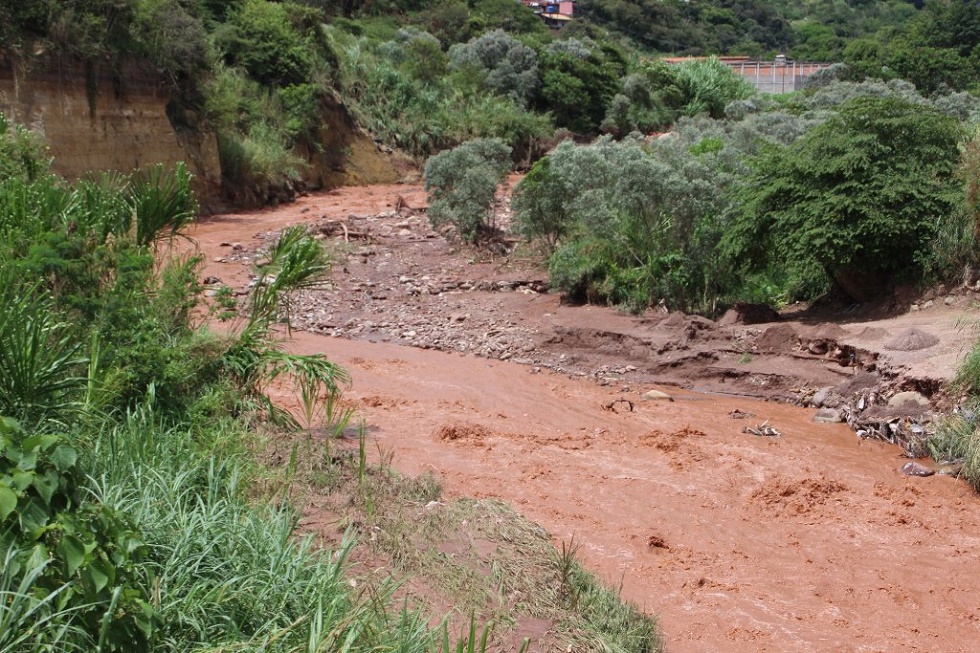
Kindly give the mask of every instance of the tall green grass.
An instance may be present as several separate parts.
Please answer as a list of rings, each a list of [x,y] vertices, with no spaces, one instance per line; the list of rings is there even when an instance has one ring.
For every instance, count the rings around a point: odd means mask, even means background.
[[[53,650],[69,652],[92,650],[94,644],[83,630],[73,623],[73,617],[78,608],[60,606],[62,596],[68,588],[67,583],[49,591],[38,591],[36,583],[43,575],[49,561],[39,552],[26,556],[15,547],[8,547],[0,556],[0,650],[12,653]],[[28,569],[21,571],[16,560],[27,558]]]
[[[146,406],[103,431],[86,460],[93,474],[93,498],[128,514],[138,526],[150,551],[145,568],[145,592],[152,597],[155,628],[149,643],[154,651],[220,650],[325,651],[368,650],[379,634],[376,627],[379,617],[372,603],[357,595],[345,578],[346,557],[353,542],[347,539],[337,552],[315,551],[311,539],[294,539],[297,515],[288,503],[250,502],[247,455],[239,445],[243,435],[232,421],[207,434],[214,439],[206,448],[196,445],[193,437],[180,426],[171,426]]]

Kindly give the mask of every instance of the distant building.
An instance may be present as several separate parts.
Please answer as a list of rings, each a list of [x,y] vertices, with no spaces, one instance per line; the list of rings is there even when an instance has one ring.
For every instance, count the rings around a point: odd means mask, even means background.
[[[801,90],[807,78],[814,73],[830,67],[832,63],[814,62],[796,62],[781,54],[771,61],[753,61],[746,57],[717,57],[720,61],[742,76],[760,92],[777,94]],[[675,64],[692,58],[688,57],[669,57],[662,60],[669,64]],[[705,57],[695,57],[695,59],[702,59]]]
[[[572,20],[574,12],[574,0],[517,0],[540,16],[547,26],[553,29],[559,29]]]

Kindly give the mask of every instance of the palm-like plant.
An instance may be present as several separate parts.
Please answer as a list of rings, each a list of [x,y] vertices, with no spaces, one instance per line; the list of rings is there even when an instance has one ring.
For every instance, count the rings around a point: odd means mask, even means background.
[[[79,373],[86,361],[79,353],[79,343],[73,339],[66,324],[58,321],[48,300],[36,293],[36,289],[20,287],[6,274],[0,276],[0,414],[11,416],[28,425],[37,424],[49,420],[63,422],[77,405],[76,391],[84,387],[85,380]]]
[[[172,237],[196,215],[197,205],[191,186],[192,175],[183,163],[178,163],[171,172],[159,164],[133,176],[128,192],[128,200],[136,226],[136,243],[140,246],[148,246],[165,234]]]
[[[320,286],[325,273],[329,270],[329,261],[320,244],[308,235],[304,227],[298,225],[285,229],[268,253],[268,263],[259,269],[258,281],[252,292],[247,315],[236,340],[223,357],[224,366],[233,374],[252,407],[261,408],[281,421],[297,427],[296,420],[269,400],[265,390],[273,381],[284,376],[292,378],[301,398],[307,428],[311,429],[315,417],[324,411],[317,405],[325,401],[327,421],[334,419],[333,408],[343,386],[349,383],[350,378],[346,370],[320,355],[294,354],[283,350],[281,340],[274,335],[273,327],[280,321],[284,322],[288,331],[290,325],[288,295],[289,291]],[[342,412],[339,416],[345,423],[351,416]]]

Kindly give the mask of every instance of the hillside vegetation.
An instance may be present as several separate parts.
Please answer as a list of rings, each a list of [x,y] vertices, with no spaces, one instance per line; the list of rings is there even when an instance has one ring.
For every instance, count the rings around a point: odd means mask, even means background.
[[[817,2],[584,0],[576,5],[576,18],[562,32],[551,32],[531,11],[513,0],[395,0],[384,2],[348,2],[244,0],[46,0],[0,6],[0,46],[28,64],[33,57],[68,57],[111,65],[128,56],[147,63],[161,72],[171,87],[170,117],[176,128],[209,130],[217,133],[225,190],[239,204],[286,200],[298,190],[305,162],[325,142],[325,115],[344,102],[360,124],[380,140],[422,159],[473,138],[499,138],[512,148],[514,162],[527,165],[570,133],[583,137],[666,130],[678,117],[707,111],[716,119],[733,95],[722,93],[698,72],[652,64],[656,54],[742,54],[770,58],[779,52],[798,58],[849,62],[843,77],[855,81],[866,77],[905,78],[926,93],[970,88],[975,76],[973,25],[979,20],[974,4],[960,1],[917,4],[896,0],[885,2]]]
[[[813,298],[832,288],[859,302],[896,283],[917,283],[956,276],[975,262],[974,162],[971,156],[975,119],[980,7],[965,0],[858,2],[811,0],[804,2],[582,0],[574,20],[559,32],[548,30],[530,10],[514,0],[459,1],[401,0],[333,3],[255,0],[48,0],[4,8],[0,43],[26,60],[40,53],[103,61],[135,56],[155,66],[172,84],[170,115],[175,125],[215,131],[226,190],[238,201],[260,203],[289,199],[299,188],[305,158],[322,147],[326,114],[340,104],[380,142],[431,164],[427,184],[436,198],[435,222],[455,224],[470,242],[493,236],[492,197],[501,161],[487,163],[494,174],[476,174],[480,157],[456,157],[475,171],[453,180],[452,165],[435,162],[458,147],[509,152],[510,165],[532,171],[516,193],[517,219],[526,236],[547,238],[553,286],[575,298],[626,305],[636,311],[657,303],[710,314],[735,301],[781,302]],[[742,54],[769,57],[779,54],[840,62],[810,78],[808,91],[783,97],[762,96],[715,58],[668,65],[657,54]],[[643,140],[645,134],[667,133],[669,138]]]

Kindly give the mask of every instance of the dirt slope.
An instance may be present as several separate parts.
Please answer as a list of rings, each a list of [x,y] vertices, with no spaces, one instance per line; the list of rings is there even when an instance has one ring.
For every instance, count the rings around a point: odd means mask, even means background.
[[[215,216],[192,230],[208,259],[206,275],[239,290],[247,284],[249,267],[278,228],[297,222],[315,223],[327,242],[348,240],[331,289],[298,298],[297,316],[308,332],[295,334],[294,348],[324,353],[351,369],[355,383],[350,393],[380,451],[394,453],[396,466],[408,472],[435,471],[450,494],[503,498],[543,525],[558,542],[576,536],[587,564],[645,608],[660,615],[672,651],[970,651],[980,636],[980,578],[968,572],[980,559],[980,502],[965,486],[948,477],[908,478],[895,472],[904,461],[898,447],[857,438],[845,424],[813,424],[813,410],[745,398],[745,394],[794,400],[868,372],[884,393],[908,386],[928,390],[950,374],[971,333],[958,326],[975,318],[970,292],[958,291],[896,318],[861,323],[848,313],[835,325],[809,319],[759,325],[725,324],[654,311],[638,319],[600,308],[560,306],[556,296],[541,293],[544,274],[529,263],[459,251],[429,229],[420,210],[425,196],[416,186],[345,189],[260,213]],[[884,348],[913,326],[937,338],[935,345],[910,351]],[[760,437],[742,432],[768,421],[782,436]],[[669,392],[675,401],[640,399],[653,387]],[[733,420],[735,409],[752,416]]]

